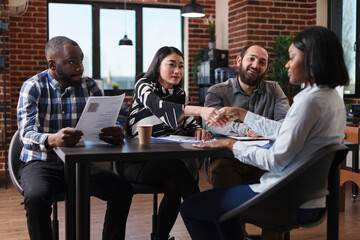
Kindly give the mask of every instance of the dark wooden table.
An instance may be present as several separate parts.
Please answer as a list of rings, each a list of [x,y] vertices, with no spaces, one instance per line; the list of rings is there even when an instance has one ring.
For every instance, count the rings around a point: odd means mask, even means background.
[[[105,144],[88,144],[71,147],[58,147],[54,149],[56,153],[65,164],[65,178],[68,186],[65,201],[66,209],[65,218],[66,240],[70,240],[74,239],[81,240],[85,240],[90,239],[90,209],[89,182],[89,174],[90,162],[122,161],[126,160],[129,161],[142,159],[143,160],[156,160],[167,159],[169,160],[183,158],[221,157],[233,155],[231,152],[225,149],[200,149],[192,147],[192,144],[186,143],[162,142],[153,142],[149,144],[142,145],[138,144],[138,139],[125,139],[124,143],[120,146],[116,146]]]

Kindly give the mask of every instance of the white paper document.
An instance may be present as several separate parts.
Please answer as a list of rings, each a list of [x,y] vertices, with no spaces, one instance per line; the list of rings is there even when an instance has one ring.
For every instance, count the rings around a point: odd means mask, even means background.
[[[187,136],[173,135],[168,135],[170,136],[151,137],[151,140],[154,141],[172,142],[190,143],[199,143],[202,141],[197,140],[196,137]]]
[[[125,97],[125,93],[118,96],[93,96],[89,97],[81,116],[77,124],[76,129],[82,131],[84,135],[82,136],[81,140],[84,141],[103,142],[99,138],[99,134],[102,128],[113,126],[115,126],[118,118],[121,107]]]
[[[247,141],[262,140],[267,140],[266,138],[262,137],[242,137],[232,136],[228,136],[231,138],[241,141]]]
[[[264,148],[268,148],[272,146],[272,143],[269,142],[271,141],[263,137],[240,137],[230,136],[230,137],[239,141],[243,144],[249,145],[256,146]]]

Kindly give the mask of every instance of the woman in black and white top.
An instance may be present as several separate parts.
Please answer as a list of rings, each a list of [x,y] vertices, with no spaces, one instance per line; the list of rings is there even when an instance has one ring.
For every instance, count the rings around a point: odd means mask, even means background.
[[[139,79],[134,88],[134,95],[130,112],[126,128],[126,134],[130,137],[137,137],[138,133],[137,126],[144,124],[153,126],[152,136],[157,136],[173,134],[192,136],[196,136],[199,140],[206,140],[211,137],[211,133],[201,128],[196,122],[193,116],[200,116],[216,125],[220,126],[224,124],[220,120],[216,118],[218,111],[214,108],[207,108],[188,105],[189,101],[184,91],[178,86],[183,76],[183,70],[184,66],[182,53],[177,49],[173,47],[162,47],[157,52],[148,70],[145,74],[143,78]],[[122,173],[125,179],[131,182],[152,185],[160,187],[164,190],[164,195],[159,208],[159,214],[156,235],[154,239],[167,240],[170,232],[177,217],[181,200],[199,191],[197,183],[186,167],[183,161],[180,159],[176,161],[143,161],[140,159],[136,162],[125,162],[122,167]]]

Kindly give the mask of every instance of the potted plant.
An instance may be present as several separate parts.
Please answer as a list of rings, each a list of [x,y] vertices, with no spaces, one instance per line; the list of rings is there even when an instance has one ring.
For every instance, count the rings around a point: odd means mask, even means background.
[[[289,35],[280,35],[274,38],[275,43],[273,49],[274,56],[272,59],[269,71],[269,75],[273,81],[277,81],[287,97],[288,97],[290,104],[292,103],[292,100],[295,94],[300,90],[300,86],[295,86],[290,84],[287,74],[287,70],[284,65],[289,61],[288,51],[289,47],[293,41],[293,35],[292,33]]]
[[[119,91],[119,84],[115,83],[113,83],[112,86],[113,88],[113,92],[116,93]]]
[[[215,49],[215,39],[216,41],[215,32],[215,18],[214,20],[213,15],[210,15],[210,17],[204,19],[204,23],[208,26],[207,28],[209,36],[209,41],[210,39],[209,45],[209,49]]]
[[[192,65],[193,77],[196,78],[197,78],[197,75],[199,71],[199,67],[201,64],[203,60],[204,54],[204,49],[199,49],[197,52],[197,53],[194,58],[194,64]]]

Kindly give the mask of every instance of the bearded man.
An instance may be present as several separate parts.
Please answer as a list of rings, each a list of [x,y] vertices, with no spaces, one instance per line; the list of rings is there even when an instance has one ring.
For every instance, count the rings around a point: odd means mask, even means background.
[[[284,118],[289,108],[289,101],[277,82],[263,80],[269,68],[270,58],[268,51],[262,45],[256,44],[252,44],[243,48],[236,60],[239,68],[237,78],[231,78],[224,82],[210,87],[207,93],[204,106],[209,107],[214,107],[218,109],[228,106],[233,107],[240,107],[273,120],[280,121]],[[242,163],[234,158],[233,159],[225,158],[216,158],[211,160],[208,172],[209,179],[213,187],[241,184],[242,182],[258,181],[264,171],[252,166]],[[257,136],[240,121],[235,122],[229,122],[224,128],[209,127],[204,124],[205,128],[213,133],[214,136]]]

